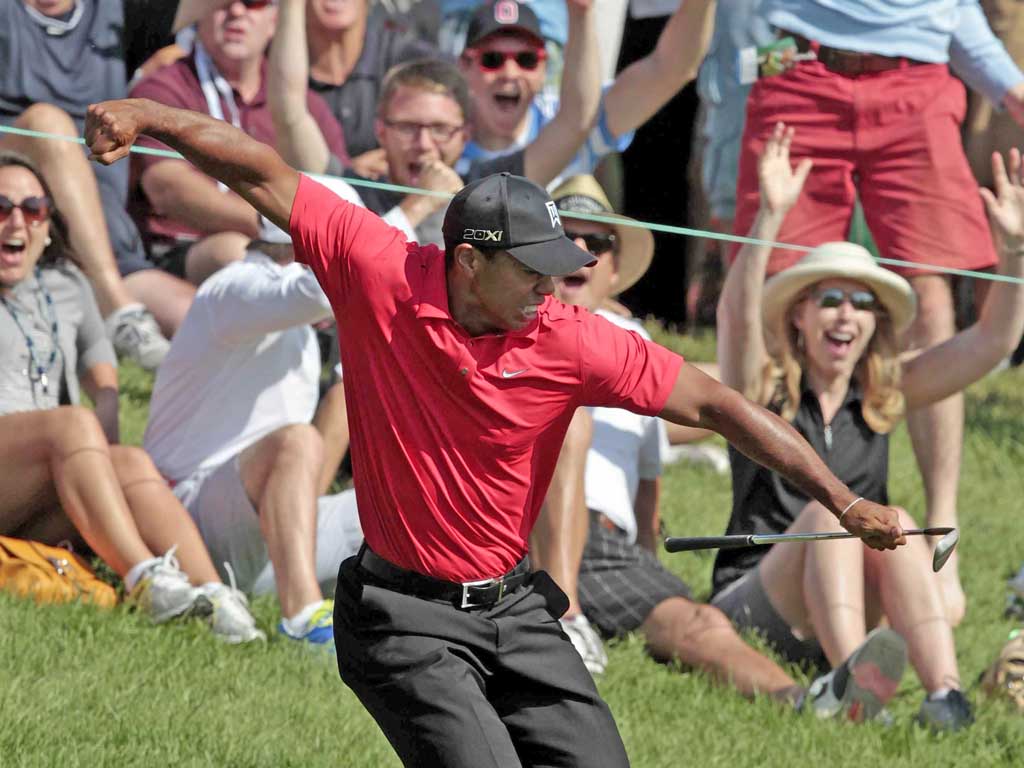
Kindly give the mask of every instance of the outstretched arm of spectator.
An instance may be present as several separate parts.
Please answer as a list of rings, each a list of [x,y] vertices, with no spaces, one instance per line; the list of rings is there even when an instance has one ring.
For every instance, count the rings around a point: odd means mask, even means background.
[[[322,174],[328,166],[329,148],[322,132],[309,110],[306,96],[308,85],[309,69],[306,30],[306,0],[280,0],[277,25],[270,51],[267,84],[269,105],[277,138],[277,149],[285,160],[298,169]]]
[[[643,125],[667,103],[682,87],[695,78],[711,38],[715,12],[715,0],[682,0],[661,34],[654,51],[622,71],[605,95],[604,108],[611,133],[617,138]]]
[[[167,159],[148,166],[141,175],[140,183],[150,204],[157,213],[204,234],[212,234],[220,232],[239,232],[250,237],[258,236],[258,218],[256,212],[249,203],[235,195],[225,194],[217,184],[184,161]]]
[[[752,399],[758,400],[762,373],[768,358],[763,335],[762,318],[762,290],[771,249],[768,245],[744,244],[729,271],[717,306],[717,354],[722,382]],[[748,237],[770,241],[776,238],[787,213],[797,200],[811,167],[811,160],[805,160],[794,170],[789,159],[789,148],[794,132],[779,123],[759,159],[761,206]]]
[[[601,96],[600,63],[592,10],[589,0],[567,0],[569,26],[560,91],[558,112],[526,149],[524,155],[524,175],[544,187],[561,173],[572,159],[588,136],[596,118]]]
[[[1001,155],[994,154],[992,160],[995,194],[985,188],[981,190],[1000,252],[1000,274],[1015,278],[1017,282],[997,281],[992,285],[977,322],[943,343],[904,361],[902,387],[908,406],[913,407],[941,400],[963,389],[986,374],[1015,349],[1024,331],[1024,279],[1024,164],[1019,150],[1013,148],[1009,154],[1009,169],[1005,166]]]
[[[225,122],[193,111],[172,108],[146,99],[125,99],[90,105],[86,118],[85,137],[93,159],[103,164],[109,164],[126,157],[139,134],[146,134],[177,150],[198,169],[228,186],[281,228],[288,230],[291,209],[299,183],[299,173],[284,162],[274,149]]]

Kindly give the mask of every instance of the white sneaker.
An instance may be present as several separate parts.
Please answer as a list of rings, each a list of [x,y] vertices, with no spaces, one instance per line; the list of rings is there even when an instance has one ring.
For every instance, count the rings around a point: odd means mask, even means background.
[[[878,628],[870,633],[859,647],[839,666],[814,681],[808,690],[806,703],[818,718],[825,719],[835,717],[856,722],[862,722],[874,719],[897,691],[907,659],[906,646],[901,636],[887,628]]]
[[[153,621],[158,624],[183,615],[203,615],[209,611],[209,605],[198,599],[202,596],[200,590],[191,585],[186,574],[182,572],[174,555],[176,547],[172,547],[168,552],[145,570],[126,598],[127,603],[149,614]]]
[[[563,617],[559,620],[563,629],[582,658],[587,669],[593,675],[603,674],[606,669],[608,660],[603,644],[596,631],[582,613],[570,618]]]
[[[246,596],[235,586],[233,572],[228,568],[231,586],[220,583],[208,583],[199,588],[202,594],[202,599],[208,600],[212,609],[209,618],[212,631],[218,639],[230,644],[239,644],[259,640],[266,640],[266,634],[258,629],[255,621],[249,610]]]
[[[135,303],[119,308],[104,320],[106,332],[112,342],[119,357],[129,358],[148,371],[155,371],[170,349],[170,343],[162,334],[154,318],[142,304]]]

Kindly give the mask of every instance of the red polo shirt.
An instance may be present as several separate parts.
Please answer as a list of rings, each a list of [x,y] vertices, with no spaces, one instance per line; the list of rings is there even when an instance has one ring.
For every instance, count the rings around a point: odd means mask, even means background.
[[[622,407],[649,415],[661,411],[677,377],[683,358],[580,308],[566,306],[549,297],[531,325],[519,331],[471,338],[451,316],[448,307],[444,254],[439,248],[411,243],[371,212],[345,202],[315,182],[303,176],[291,211],[290,228],[298,260],[312,267],[332,305],[337,320],[351,435],[352,459],[360,518],[367,543],[378,555],[406,568],[457,582],[492,577],[508,571],[527,553],[527,540],[548,487],[566,429],[577,406],[584,405]]]

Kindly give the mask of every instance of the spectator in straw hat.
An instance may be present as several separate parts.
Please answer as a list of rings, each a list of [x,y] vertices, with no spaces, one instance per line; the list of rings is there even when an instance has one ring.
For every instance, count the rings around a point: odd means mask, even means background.
[[[796,427],[858,495],[854,508],[865,499],[887,504],[888,435],[909,408],[942,400],[989,372],[1011,351],[1024,328],[1024,294],[1018,282],[1024,274],[1024,180],[1019,151],[1009,153],[1009,179],[1000,155],[992,157],[997,193],[981,190],[1001,253],[1001,273],[1017,278],[1017,282],[995,282],[977,323],[948,340],[910,357],[899,357],[896,337],[914,320],[916,301],[909,281],[877,265],[865,249],[850,243],[826,243],[764,283],[770,247],[745,245],[727,277],[718,311],[718,358],[724,382],[783,416]],[[970,705],[962,694],[951,629],[926,543],[917,538],[903,550],[881,558],[855,541],[825,541],[719,552],[714,568],[714,602],[740,627],[760,630],[791,661],[823,659],[833,666],[847,656],[882,615],[906,640],[911,662],[928,694],[919,711],[919,720],[936,729],[957,729],[972,721]],[[777,475],[732,451],[733,503],[728,533],[771,533],[840,530],[835,518]],[[772,242],[800,194],[812,163],[806,159],[793,170],[788,151],[794,132],[779,123],[760,160],[761,208],[749,235]],[[900,511],[903,528],[917,527],[904,510]]]

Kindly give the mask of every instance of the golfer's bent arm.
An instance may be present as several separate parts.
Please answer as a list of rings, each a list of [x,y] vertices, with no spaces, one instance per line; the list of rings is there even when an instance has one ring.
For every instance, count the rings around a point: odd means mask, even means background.
[[[126,156],[138,135],[147,134],[179,152],[198,169],[229,187],[282,229],[288,232],[290,212],[299,183],[299,173],[284,162],[272,147],[256,140],[228,123],[197,112],[173,108],[146,99],[125,99],[90,105],[86,120],[86,141],[95,159],[104,164],[110,164]]]
[[[692,366],[684,363],[660,416],[676,423],[710,429],[722,435],[737,449],[756,462],[785,477],[810,497],[816,499],[838,517],[857,497],[848,487],[835,477],[803,437],[785,420],[756,404]],[[905,542],[895,509],[864,500],[854,505],[842,518],[841,525],[874,548],[889,549]]]

